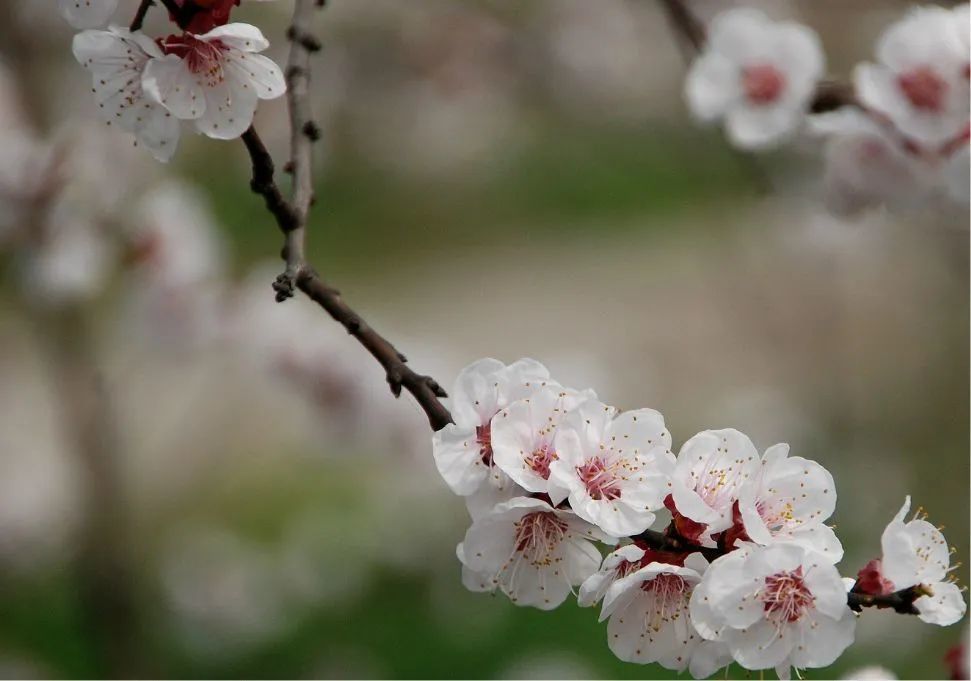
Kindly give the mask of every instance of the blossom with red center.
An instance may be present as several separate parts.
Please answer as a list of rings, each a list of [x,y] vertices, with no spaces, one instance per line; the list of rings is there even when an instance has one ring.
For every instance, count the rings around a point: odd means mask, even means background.
[[[617,413],[615,409],[593,399],[588,399],[567,414],[559,426],[555,440],[555,446],[558,457],[550,466],[550,495],[555,504],[568,498],[571,507],[579,516],[615,536],[632,535],[650,528],[669,488],[669,471],[673,468],[674,458],[669,450],[671,439],[660,413],[649,408]]]
[[[165,56],[151,60],[144,69],[141,86],[149,97],[180,119],[193,121],[200,132],[214,138],[227,139],[238,137],[251,125],[258,100],[277,98],[285,92],[286,86],[281,70],[272,60],[257,53],[266,49],[269,44],[257,27],[246,24],[234,23],[217,27],[202,35],[186,33],[159,41]]]
[[[673,472],[671,492],[676,518],[682,517],[705,527],[699,532],[697,525],[687,526],[692,530],[690,538],[708,546],[715,546],[713,535],[727,530],[733,526],[733,507],[744,489],[755,482],[760,466],[758,452],[748,437],[734,429],[707,430],[690,438],[680,449]]]
[[[558,458],[555,440],[558,426],[568,412],[587,399],[596,398],[592,391],[582,392],[559,386],[548,386],[538,390],[526,398],[514,402],[500,411],[492,421],[492,443],[496,465],[516,483],[529,492],[538,493],[548,492],[551,466]]]
[[[498,588],[517,604],[547,610],[559,606],[574,589],[597,570],[600,564],[600,554],[593,542],[615,543],[615,539],[568,511],[556,509],[540,499],[519,497],[498,505],[488,514],[474,521],[456,552],[464,567],[463,582],[471,589],[477,591],[492,591]]]
[[[824,59],[817,35],[806,27],[792,22],[774,22],[761,12],[753,9],[741,8],[726,11],[715,18],[708,33],[708,44],[692,66],[686,82],[686,98],[692,113],[704,123],[724,119],[727,132],[733,143],[744,148],[762,148],[771,146],[792,135],[802,123],[816,83],[823,73]]]
[[[859,98],[865,106],[887,117],[901,133],[923,146],[937,147],[960,135],[969,120],[968,39],[969,28],[966,11],[954,11],[939,7],[921,7],[913,10],[903,19],[894,24],[881,36],[876,48],[877,64],[867,63],[858,66],[853,77]],[[959,20],[963,16],[963,26]]]
[[[690,611],[693,624],[704,638],[724,643],[734,660],[747,669],[775,668],[781,678],[788,678],[790,667],[813,668],[828,666],[853,642],[856,619],[847,604],[846,588],[836,568],[821,556],[798,545],[781,543],[766,547],[747,544],[713,562],[691,596]]]
[[[149,64],[163,56],[157,44],[140,32],[134,32],[114,27],[106,31],[90,30],[79,33],[73,39],[73,53],[78,62],[92,74],[92,88],[100,115],[108,124],[130,133],[160,161],[168,161],[175,151],[180,137],[180,124],[171,113],[148,97],[143,87],[143,75]]]
[[[831,474],[817,462],[800,457],[788,457],[789,445],[779,444],[767,449],[761,460],[761,466],[752,484],[743,488],[740,493],[737,508],[745,535],[755,543],[765,545],[782,541],[800,544],[811,550],[826,554],[832,562],[840,561],[843,553],[842,546],[832,529],[824,523],[834,512],[836,504],[836,488]]]
[[[578,604],[582,607],[588,607],[594,605],[602,600],[607,590],[614,582],[643,567],[641,563],[647,552],[636,544],[629,544],[619,548],[605,557],[598,571],[585,580],[578,591]]]
[[[930,593],[916,599],[914,605],[922,621],[943,626],[955,623],[964,616],[967,608],[961,589],[947,576],[955,568],[950,566],[950,549],[941,531],[918,514],[908,522],[906,517],[910,509],[910,496],[884,531],[881,539],[882,555],[880,560],[871,561],[860,573],[853,591],[871,594],[883,594],[921,585]]]
[[[496,436],[494,416],[514,402],[529,397],[547,386],[555,386],[546,367],[532,359],[522,359],[508,366],[494,359],[482,359],[466,367],[459,375],[451,392],[453,423],[433,435],[433,455],[437,468],[451,489],[457,494],[468,497],[479,491],[487,484],[497,488],[514,488],[507,475],[496,464],[495,447],[503,438]]]
[[[656,662],[668,669],[680,672],[690,667],[692,675],[703,679],[730,661],[726,647],[721,643],[705,641],[694,628],[690,620],[689,607],[691,595],[707,568],[707,561],[699,554],[695,553],[674,563],[663,562],[643,556],[637,569],[614,580],[606,590],[600,620],[608,619],[608,646],[620,660],[644,664]]]

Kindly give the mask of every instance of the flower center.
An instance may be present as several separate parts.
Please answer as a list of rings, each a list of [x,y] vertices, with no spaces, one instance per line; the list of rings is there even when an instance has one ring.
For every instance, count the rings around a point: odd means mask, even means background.
[[[948,88],[947,83],[932,69],[928,67],[919,67],[904,73],[898,76],[898,84],[905,96],[915,108],[932,112],[939,112],[943,109],[945,96]]]
[[[170,36],[162,45],[163,51],[167,54],[174,54],[182,58],[190,72],[196,75],[203,86],[214,87],[222,83],[225,78],[223,66],[223,54],[226,47],[219,39],[206,41],[200,40],[189,34],[179,36]]]
[[[621,490],[619,486],[619,479],[609,465],[601,457],[595,457],[576,469],[579,478],[583,482],[590,497],[596,500],[614,500],[621,497]]]
[[[538,511],[524,516],[515,523],[515,551],[522,554],[533,566],[549,566],[555,561],[554,553],[568,531],[568,524],[554,513],[547,511]]]
[[[780,623],[797,622],[814,603],[814,598],[804,582],[801,566],[794,571],[777,573],[766,578],[764,591],[761,598],[767,617]]]
[[[487,466],[491,467],[493,459],[493,451],[491,441],[491,422],[476,427],[476,442],[480,447],[479,451],[482,462]]]
[[[780,70],[770,64],[761,64],[745,67],[742,71],[742,87],[746,97],[750,103],[757,105],[767,105],[776,101],[781,94],[785,85],[785,77]]]
[[[681,576],[669,573],[660,573],[652,580],[641,583],[641,590],[653,596],[651,606],[645,614],[645,623],[647,627],[655,632],[659,632],[663,626],[687,615],[685,611],[689,586]]]
[[[549,444],[544,444],[537,449],[526,458],[526,463],[532,471],[544,479],[549,479],[551,463],[559,457]]]

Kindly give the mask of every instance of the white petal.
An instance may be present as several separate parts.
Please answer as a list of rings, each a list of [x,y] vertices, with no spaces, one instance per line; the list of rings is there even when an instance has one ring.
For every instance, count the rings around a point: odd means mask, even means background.
[[[61,13],[74,28],[83,29],[95,28],[104,26],[117,8],[118,0],[58,0],[58,6]]]
[[[256,54],[250,54],[237,50],[227,50],[225,57],[226,70],[242,89],[252,88],[260,99],[271,99],[281,96],[286,90],[286,83],[282,72],[279,66],[269,58]]]
[[[793,650],[790,659],[792,664],[798,668],[816,668],[830,665],[853,643],[855,636],[856,616],[851,614],[838,620],[834,620],[818,612],[814,612],[803,617],[798,624],[798,633],[792,633],[800,638],[797,645]]]
[[[261,52],[269,47],[269,42],[257,27],[249,24],[237,22],[218,26],[205,34],[198,36],[200,40],[207,41],[219,40],[224,46],[247,52]]]
[[[796,643],[793,626],[782,625],[780,632],[772,622],[762,619],[744,630],[726,629],[724,637],[733,657],[741,665],[749,670],[772,668],[778,666],[789,657],[790,652]]]
[[[498,404],[497,375],[506,366],[501,362],[491,358],[483,358],[464,368],[459,374],[452,391],[452,410],[457,424],[465,426],[483,425],[488,422],[500,408]]]
[[[805,585],[813,595],[816,609],[824,615],[833,619],[839,619],[853,616],[848,606],[845,587],[839,572],[833,565],[819,563],[807,569],[804,579]]]
[[[163,106],[179,119],[188,120],[197,119],[206,113],[206,100],[202,88],[183,60],[176,55],[170,54],[160,58],[151,59],[146,65],[142,75],[142,88],[148,98]]]
[[[476,442],[475,431],[467,428],[462,428],[454,424],[450,424],[433,435],[433,457],[437,467],[444,480],[455,493],[464,496],[470,495],[480,487],[488,475],[488,469],[482,461],[479,444]]]
[[[214,86],[202,88],[206,103],[203,115],[195,120],[196,128],[203,134],[216,139],[233,139],[240,136],[252,123],[258,100],[255,90],[238,87],[234,80],[227,79]]]
[[[138,123],[134,131],[139,142],[148,149],[157,160],[167,162],[172,156],[176,150],[180,135],[180,123],[170,112],[158,105],[153,104],[143,114],[143,120]]]
[[[724,643],[713,641],[703,641],[697,645],[692,654],[689,665],[689,672],[694,679],[705,679],[732,662],[731,654]]]
[[[733,144],[744,149],[763,149],[778,144],[795,133],[802,121],[805,114],[803,110],[780,105],[774,106],[757,106],[741,105],[728,112],[726,116],[726,129]]]
[[[925,622],[942,626],[947,626],[955,623],[962,619],[966,611],[967,607],[963,594],[959,587],[953,583],[939,582],[929,585],[934,595],[918,598],[914,604],[919,613],[919,618]]]
[[[720,118],[741,96],[738,65],[717,53],[710,52],[704,54],[694,62],[685,82],[685,96],[692,114],[701,121],[710,121]]]

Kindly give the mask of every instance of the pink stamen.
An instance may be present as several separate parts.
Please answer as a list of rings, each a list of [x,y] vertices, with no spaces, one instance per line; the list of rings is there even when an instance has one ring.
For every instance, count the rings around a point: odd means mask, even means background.
[[[598,501],[603,500],[611,501],[621,497],[621,490],[619,486],[619,480],[610,466],[600,457],[596,457],[576,469],[579,478],[583,482],[590,497]]]
[[[909,101],[915,108],[932,112],[940,112],[944,106],[944,101],[949,85],[932,69],[928,67],[919,67],[899,75],[897,80],[900,88]]]
[[[493,459],[493,451],[491,441],[491,423],[487,423],[476,427],[476,442],[480,448],[479,452],[482,462],[487,466],[491,467]]]
[[[532,471],[544,479],[549,479],[551,463],[559,457],[549,444],[544,444],[527,457],[525,461]]]
[[[769,619],[773,619],[779,624],[797,622],[814,603],[814,597],[805,584],[801,566],[794,571],[777,573],[766,578],[764,591],[761,598],[764,609]]]
[[[742,71],[742,87],[746,97],[754,105],[768,105],[777,100],[783,91],[785,84],[785,76],[780,70],[769,64],[762,64],[745,67]]]

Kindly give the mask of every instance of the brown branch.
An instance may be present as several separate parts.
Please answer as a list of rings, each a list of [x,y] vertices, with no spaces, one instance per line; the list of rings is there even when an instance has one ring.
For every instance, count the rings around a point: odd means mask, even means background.
[[[923,596],[932,595],[931,590],[926,586],[920,584],[884,595],[875,595],[860,593],[852,591],[848,594],[848,606],[858,613],[865,607],[875,607],[881,609],[891,609],[900,614],[919,614],[914,604],[917,599]]]
[[[658,0],[677,34],[685,40],[696,54],[704,49],[706,42],[706,30],[704,24],[689,8],[687,0]],[[828,112],[844,106],[859,106],[851,84],[833,80],[819,81],[808,109],[815,114]]]
[[[130,32],[135,32],[141,30],[145,18],[150,7],[154,5],[154,0],[141,0],[141,1],[134,17],[129,27]]]
[[[290,298],[296,287],[321,306],[333,319],[341,324],[383,367],[392,393],[398,398],[403,388],[412,395],[426,414],[432,429],[438,431],[453,421],[450,413],[440,400],[448,395],[433,378],[416,373],[408,366],[406,357],[374,329],[344,301],[339,292],[325,283],[305,260],[304,247],[307,216],[313,202],[312,145],[320,135],[311,118],[308,97],[310,55],[320,49],[320,44],[309,30],[313,7],[324,5],[318,0],[296,0],[293,19],[288,35],[292,43],[287,72],[291,133],[291,162],[288,166],[293,175],[293,196],[288,202],[274,179],[275,170],[272,158],[255,129],[251,126],[242,136],[252,164],[251,189],[262,196],[268,210],[274,217],[285,239],[283,254],[288,269],[273,282],[278,302]]]

